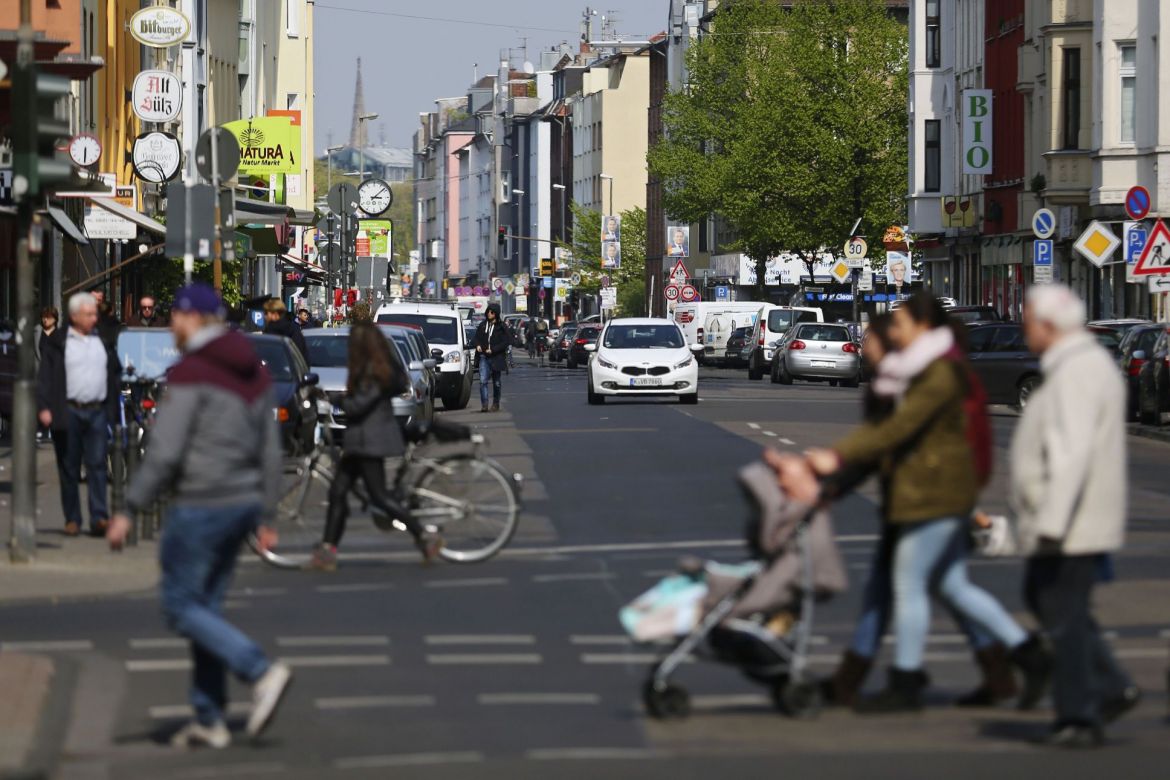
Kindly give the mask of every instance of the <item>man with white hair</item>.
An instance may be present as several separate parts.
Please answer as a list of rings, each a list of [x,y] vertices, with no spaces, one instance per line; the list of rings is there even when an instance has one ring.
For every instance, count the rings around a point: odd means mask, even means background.
[[[1028,556],[1024,598],[1052,642],[1054,655],[1053,691],[1057,720],[1046,742],[1059,747],[1096,747],[1104,742],[1102,726],[1135,706],[1141,694],[1116,664],[1089,610],[1093,585],[1112,576],[1110,554],[1122,546],[1126,514],[1125,388],[1112,359],[1085,328],[1085,303],[1064,285],[1043,285],[1030,288],[1024,312],[1024,333],[1030,350],[1039,355],[1044,382],[1029,400],[1015,433],[1011,450],[1011,497],[1022,552]]]
[[[83,525],[80,499],[81,463],[86,466],[90,531],[96,536],[105,535],[108,525],[107,469],[108,425],[116,412],[121,370],[115,351],[108,346],[98,334],[98,303],[92,294],[82,292],[72,296],[68,303],[69,327],[58,329],[42,340],[42,358],[38,375],[38,418],[42,426],[52,429],[67,536],[78,536]]]

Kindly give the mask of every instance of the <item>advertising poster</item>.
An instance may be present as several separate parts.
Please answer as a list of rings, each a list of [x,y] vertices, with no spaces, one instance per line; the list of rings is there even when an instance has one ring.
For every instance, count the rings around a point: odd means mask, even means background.
[[[685,258],[689,257],[689,226],[679,225],[667,226],[666,242],[667,250],[667,256],[677,258]]]
[[[388,220],[359,220],[359,231],[357,237],[357,257],[390,257],[392,242],[392,222]]]
[[[603,242],[601,267],[604,269],[618,269],[621,265],[621,253],[620,244],[616,241]]]
[[[602,219],[601,242],[621,242],[621,215],[604,215]]]

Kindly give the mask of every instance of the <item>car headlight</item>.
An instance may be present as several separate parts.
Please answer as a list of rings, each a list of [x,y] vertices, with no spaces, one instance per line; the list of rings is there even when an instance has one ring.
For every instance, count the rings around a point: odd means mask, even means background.
[[[457,351],[452,351],[446,354],[445,359],[445,363],[459,363],[462,359],[462,355],[460,351],[456,350]]]
[[[686,359],[675,365],[673,367],[674,370],[678,370],[683,369],[687,367],[691,364],[692,360],[691,356],[689,354]]]
[[[597,356],[597,360],[601,367],[611,370],[618,370],[618,365],[605,359],[600,354]]]

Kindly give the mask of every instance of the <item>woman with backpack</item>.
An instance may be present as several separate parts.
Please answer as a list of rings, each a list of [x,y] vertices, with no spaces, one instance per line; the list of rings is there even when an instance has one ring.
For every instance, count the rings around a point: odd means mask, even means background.
[[[989,470],[989,436],[984,424],[969,425],[968,400],[982,397],[951,329],[947,312],[933,296],[920,292],[895,311],[888,336],[899,352],[884,359],[872,392],[893,402],[892,412],[871,417],[831,449],[815,449],[805,453],[809,464],[820,477],[839,477],[852,471],[878,471],[883,482],[883,520],[892,536],[891,566],[896,650],[887,688],[878,696],[856,703],[858,712],[875,714],[919,710],[928,679],[922,666],[930,621],[930,595],[932,590],[955,612],[985,630],[1007,648],[1009,658],[1022,671],[1026,683],[1020,706],[1034,705],[1046,687],[1051,662],[1038,637],[1028,635],[990,594],[969,582],[966,565],[970,546],[969,526],[984,470]]]

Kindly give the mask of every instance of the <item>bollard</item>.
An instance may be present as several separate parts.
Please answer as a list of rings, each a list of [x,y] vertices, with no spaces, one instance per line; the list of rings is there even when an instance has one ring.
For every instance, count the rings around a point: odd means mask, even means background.
[[[137,422],[131,422],[128,428],[126,458],[125,479],[127,486],[134,477],[140,463],[141,452],[139,447],[140,427]],[[132,524],[127,541],[128,545],[137,545],[140,537],[140,526],[142,522],[141,516],[137,516]]]

